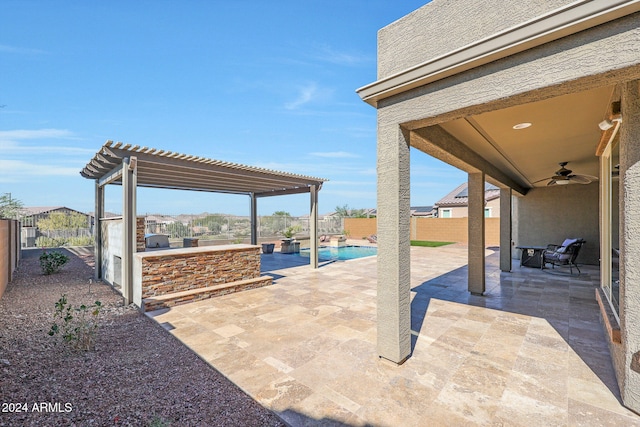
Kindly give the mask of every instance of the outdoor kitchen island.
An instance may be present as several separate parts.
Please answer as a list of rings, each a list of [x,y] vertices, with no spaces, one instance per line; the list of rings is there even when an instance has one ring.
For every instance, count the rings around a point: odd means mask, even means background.
[[[142,311],[150,311],[227,294],[269,285],[273,282],[271,276],[260,276],[260,246],[243,244],[179,248],[135,253],[133,259],[133,302],[140,307]]]

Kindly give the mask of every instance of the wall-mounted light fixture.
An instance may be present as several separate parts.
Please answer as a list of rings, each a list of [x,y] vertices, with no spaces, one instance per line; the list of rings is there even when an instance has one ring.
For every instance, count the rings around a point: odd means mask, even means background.
[[[615,122],[619,122],[619,123],[623,122],[621,118],[615,118],[611,120],[610,119],[606,119],[600,122],[598,126],[602,131],[606,131],[614,126]]]

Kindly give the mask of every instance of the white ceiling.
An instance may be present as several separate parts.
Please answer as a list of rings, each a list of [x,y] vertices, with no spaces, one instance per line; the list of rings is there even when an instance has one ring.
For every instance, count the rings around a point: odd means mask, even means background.
[[[608,86],[531,103],[471,116],[442,124],[442,128],[525,187],[544,186],[549,182],[544,179],[552,176],[559,167],[559,162],[569,162],[567,166],[575,174],[598,176],[599,168],[598,158],[595,154],[602,132],[597,125],[608,116],[614,93],[614,86]],[[530,127],[518,130],[512,129],[514,125],[525,122],[532,123]]]

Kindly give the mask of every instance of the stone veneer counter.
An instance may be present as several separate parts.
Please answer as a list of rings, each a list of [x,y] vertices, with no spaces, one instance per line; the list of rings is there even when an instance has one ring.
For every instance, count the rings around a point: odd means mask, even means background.
[[[164,301],[171,294],[183,295],[181,302],[201,299],[215,295],[210,295],[212,288],[220,289],[220,285],[242,283],[249,281],[256,287],[260,281],[260,287],[271,283],[271,278],[260,278],[260,246],[241,244],[213,246],[157,250],[135,253],[134,258],[134,302],[141,307],[149,302],[144,299],[162,297]],[[203,295],[198,295],[201,289]]]

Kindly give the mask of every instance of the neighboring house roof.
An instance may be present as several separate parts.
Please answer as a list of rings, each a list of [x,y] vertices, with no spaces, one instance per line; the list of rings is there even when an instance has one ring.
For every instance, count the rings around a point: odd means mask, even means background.
[[[412,217],[413,216],[433,216],[434,206],[416,206],[414,207],[410,207]]]
[[[466,182],[457,187],[437,202],[436,203],[436,207],[445,207],[468,206],[468,183]],[[500,194],[500,189],[489,183],[485,183],[485,202],[499,198]]]
[[[53,212],[59,210],[65,210],[79,213],[85,215],[89,214],[82,212],[63,206],[54,206],[52,207],[23,207],[21,210],[21,215],[24,217]]]

